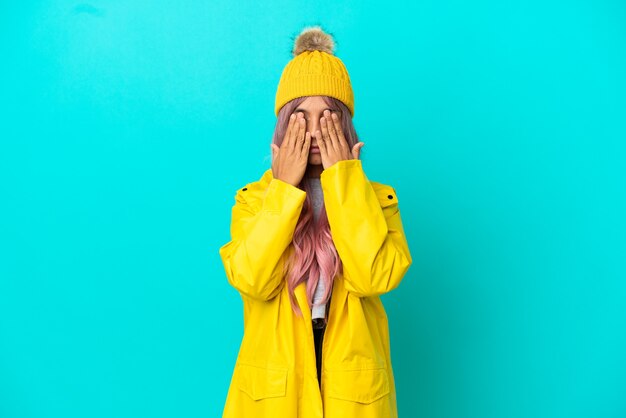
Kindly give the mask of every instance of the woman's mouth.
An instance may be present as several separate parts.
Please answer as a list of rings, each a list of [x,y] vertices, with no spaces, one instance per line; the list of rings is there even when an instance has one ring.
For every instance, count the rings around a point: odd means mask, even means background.
[[[310,152],[313,153],[320,153],[319,148],[320,147],[315,146],[311,146],[310,148]]]

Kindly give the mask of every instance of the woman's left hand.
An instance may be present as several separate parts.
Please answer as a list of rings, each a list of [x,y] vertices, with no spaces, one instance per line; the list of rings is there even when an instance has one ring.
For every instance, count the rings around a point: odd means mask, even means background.
[[[324,116],[320,119],[321,131],[316,132],[317,143],[319,147],[323,166],[325,169],[342,160],[354,159],[358,159],[360,154],[360,150],[365,143],[359,142],[352,147],[352,150],[350,150],[342,131],[338,115],[334,112],[331,113],[329,110],[324,110]]]

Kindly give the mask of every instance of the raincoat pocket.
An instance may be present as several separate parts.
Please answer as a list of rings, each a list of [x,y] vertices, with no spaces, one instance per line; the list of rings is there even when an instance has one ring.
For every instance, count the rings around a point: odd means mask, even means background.
[[[372,368],[370,369],[342,370],[338,369],[333,370],[325,369],[326,378],[325,383],[325,393],[328,397],[367,404],[371,403],[390,393],[389,375],[386,368]]]
[[[265,367],[241,363],[237,363],[237,387],[244,392],[255,401],[266,398],[279,397],[285,396],[286,392],[287,377],[288,371],[286,368],[281,368],[273,366]]]

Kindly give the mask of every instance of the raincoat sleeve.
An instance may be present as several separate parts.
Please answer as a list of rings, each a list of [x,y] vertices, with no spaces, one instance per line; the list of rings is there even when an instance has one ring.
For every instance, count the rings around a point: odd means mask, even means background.
[[[240,189],[235,196],[230,229],[231,241],[221,247],[219,251],[229,283],[240,292],[252,298],[267,301],[278,295],[284,283],[281,257],[292,240],[294,231],[305,200],[306,192],[281,180],[273,178],[265,191],[260,209],[255,210],[246,200],[246,192]]]
[[[359,297],[376,296],[390,291],[398,286],[412,262],[411,256],[403,229],[395,190],[389,185],[389,201],[382,204],[362,168],[362,162],[358,159],[350,159],[337,162],[323,171],[320,178],[324,197],[325,208],[327,213],[334,245],[342,261],[345,288],[351,293]]]

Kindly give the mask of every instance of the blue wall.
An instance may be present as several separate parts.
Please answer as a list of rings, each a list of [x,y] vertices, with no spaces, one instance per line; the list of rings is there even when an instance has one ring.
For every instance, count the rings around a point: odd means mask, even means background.
[[[336,36],[337,54],[349,68],[355,94],[355,126],[365,144],[361,155],[369,178],[395,186],[415,264],[398,289],[382,297],[390,320],[392,354],[401,417],[458,418],[614,418],[626,416],[626,168],[626,4],[622,1],[563,1],[393,2],[382,5],[359,2],[232,2],[226,1],[4,2],[0,5],[0,357],[0,416],[4,418],[95,417],[220,417],[242,334],[242,305],[238,293],[228,285],[217,249],[229,240],[230,211],[237,188],[258,178],[269,165],[275,89],[294,37],[304,25],[319,24]]]

